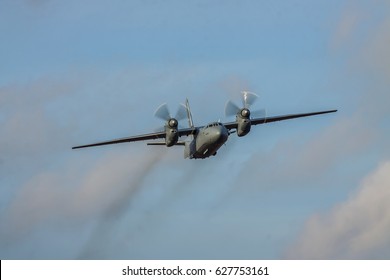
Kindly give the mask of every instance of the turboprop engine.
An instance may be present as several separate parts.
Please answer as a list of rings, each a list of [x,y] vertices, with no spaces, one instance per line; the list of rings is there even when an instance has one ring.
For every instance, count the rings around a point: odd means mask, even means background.
[[[165,142],[167,147],[170,147],[174,145],[178,142],[179,137],[178,130],[178,121],[183,119],[186,118],[187,114],[185,107],[182,105],[180,105],[175,117],[172,117],[166,103],[160,105],[155,112],[155,116],[166,121],[164,128],[166,133]]]
[[[236,115],[237,129],[237,135],[240,137],[247,135],[250,131],[251,127],[251,112],[249,108],[255,101],[259,97],[254,93],[246,91],[242,91],[242,101],[243,107],[241,108],[230,100],[226,103],[225,108],[225,115],[228,116]],[[261,116],[261,117],[265,116],[265,110],[258,110],[253,113],[257,116]]]
[[[246,108],[243,108],[236,116],[236,120],[238,124],[237,129],[237,134],[239,137],[244,136],[250,132],[251,126],[250,114],[250,110]]]
[[[165,137],[166,146],[169,147],[170,147],[176,144],[178,140],[178,123],[177,119],[173,118],[170,118],[167,122],[165,126],[166,138]]]

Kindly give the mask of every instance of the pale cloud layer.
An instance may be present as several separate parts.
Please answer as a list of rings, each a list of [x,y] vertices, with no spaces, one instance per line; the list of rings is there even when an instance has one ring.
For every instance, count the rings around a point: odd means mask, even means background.
[[[332,39],[331,38],[330,44],[331,48],[336,50],[340,48],[351,39],[359,24],[364,16],[363,12],[360,10],[354,2],[349,2],[349,3],[343,12],[341,18],[337,24],[335,32]]]
[[[0,246],[7,248],[16,242],[20,242],[40,227],[50,225],[56,228],[64,226],[70,228],[81,225],[97,218],[102,219],[118,219],[131,202],[134,194],[138,191],[144,180],[163,155],[163,150],[147,155],[141,154],[132,150],[127,150],[107,155],[98,160],[92,167],[84,168],[82,163],[85,159],[80,162],[80,157],[76,158],[59,170],[38,173],[21,187],[13,200],[1,217]]]
[[[380,150],[384,162],[362,182],[358,189],[345,201],[325,212],[312,215],[307,221],[304,228],[293,245],[286,252],[285,257],[289,258],[310,259],[390,259],[390,167],[388,143],[388,131],[385,124],[388,120],[388,105],[390,101],[388,91],[390,72],[390,62],[387,48],[390,42],[389,21],[386,17],[374,18],[373,10],[364,10],[362,6],[356,5],[351,2],[341,19],[339,28],[336,33],[336,39],[346,47],[351,48],[353,43],[360,43],[357,51],[350,54],[346,67],[346,73],[349,77],[353,77],[359,87],[357,98],[357,108],[353,115],[343,120],[328,130],[334,132],[324,137],[320,147],[326,147],[323,151],[325,155],[335,151],[336,156],[330,156],[334,161],[348,155],[356,155],[360,152],[367,153],[375,148]],[[369,24],[375,26],[363,38],[355,38]],[[388,14],[390,10],[388,6],[379,1],[383,7],[383,14]],[[314,145],[310,145],[307,152],[302,155],[314,156],[317,154],[309,149]],[[339,136],[338,141],[332,141],[329,135]]]
[[[353,259],[390,258],[390,173],[390,162],[385,162],[378,167],[375,171],[364,180],[357,192],[345,201],[336,206],[328,213],[313,215],[307,222],[297,242],[290,248],[286,254],[286,258],[301,259]]]

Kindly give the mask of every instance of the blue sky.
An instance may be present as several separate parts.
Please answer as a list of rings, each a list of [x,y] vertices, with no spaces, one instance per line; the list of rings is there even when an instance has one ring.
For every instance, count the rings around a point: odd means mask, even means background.
[[[390,240],[389,188],[390,176],[388,115],[390,62],[387,49],[390,42],[389,5],[384,1],[203,1],[97,1],[5,0],[0,2],[0,219],[0,259],[262,259],[301,258],[344,259],[389,258]],[[163,124],[152,113],[161,103],[168,102],[172,110],[188,96],[196,126],[218,120],[231,121],[223,116],[225,102],[230,99],[238,100],[240,90],[252,90],[260,96],[255,106],[266,109],[269,115],[295,113],[337,108],[337,114],[288,121],[255,127],[247,137],[232,136],[216,157],[205,160],[184,160],[182,148],[147,147],[144,143],[125,144],[72,151],[71,146],[152,131]]]

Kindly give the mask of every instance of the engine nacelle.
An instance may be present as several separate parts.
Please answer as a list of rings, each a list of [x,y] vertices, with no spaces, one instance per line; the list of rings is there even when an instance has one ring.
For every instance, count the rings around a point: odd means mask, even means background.
[[[237,135],[240,137],[244,136],[249,133],[251,128],[250,113],[249,109],[243,108],[236,116],[236,120],[238,124],[237,129]]]
[[[169,147],[170,147],[174,145],[178,142],[178,138],[179,138],[177,127],[178,127],[178,122],[176,119],[172,118],[168,120],[165,126],[166,138],[165,137],[166,146]]]
[[[237,119],[238,124],[237,129],[237,135],[240,137],[247,135],[250,131],[251,127],[251,123],[249,119]]]

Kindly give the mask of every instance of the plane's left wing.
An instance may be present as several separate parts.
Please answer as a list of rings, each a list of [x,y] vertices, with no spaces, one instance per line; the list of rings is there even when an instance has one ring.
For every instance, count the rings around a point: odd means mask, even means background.
[[[255,118],[251,119],[251,124],[254,125],[262,124],[279,121],[297,118],[306,117],[316,115],[332,113],[337,112],[337,110],[330,110],[326,111],[322,111],[306,113],[296,114],[292,114],[277,116],[268,117],[260,118]],[[237,129],[238,123],[236,122],[230,122],[228,123],[224,123],[224,126],[228,129]]]
[[[122,143],[127,142],[132,142],[158,139],[167,137],[165,131],[162,132],[158,132],[140,135],[127,137],[123,138],[115,139],[107,141],[95,143],[84,145],[72,147],[72,149],[76,149],[89,147],[106,145]],[[180,129],[178,131],[179,137],[183,136],[187,136],[193,134],[195,134],[198,128],[198,127],[194,128],[190,128]]]

